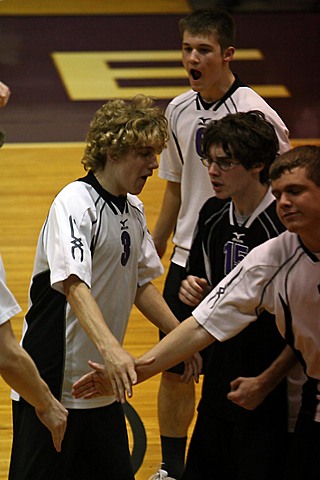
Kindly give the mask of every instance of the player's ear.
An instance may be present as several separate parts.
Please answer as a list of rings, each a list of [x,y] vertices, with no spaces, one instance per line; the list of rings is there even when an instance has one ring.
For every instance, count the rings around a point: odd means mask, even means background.
[[[105,161],[112,163],[116,163],[118,158],[118,156],[117,155],[108,153],[107,158],[107,160]]]
[[[235,54],[235,48],[231,46],[230,46],[226,48],[224,52],[223,57],[226,62],[229,62],[233,60],[234,52]]]
[[[258,162],[254,164],[250,169],[251,171],[255,171],[256,173],[260,173],[264,168],[265,167],[264,163]]]

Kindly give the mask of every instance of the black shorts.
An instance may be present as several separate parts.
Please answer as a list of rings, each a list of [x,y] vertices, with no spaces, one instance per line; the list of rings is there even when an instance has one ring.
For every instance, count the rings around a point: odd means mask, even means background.
[[[290,435],[283,429],[269,429],[249,428],[212,414],[208,415],[199,412],[191,440],[188,452],[185,471],[181,480],[207,480],[213,478],[217,480],[229,480],[233,478],[240,480],[282,480],[284,472],[290,439]]]
[[[284,478],[286,480],[317,480],[320,478],[319,465],[320,439],[320,422],[315,422],[312,415],[300,413],[296,426],[288,456],[286,471]]]
[[[178,296],[179,291],[182,280],[186,278],[186,270],[185,268],[171,262],[166,279],[163,292],[163,296],[172,311],[176,317],[180,322],[191,316],[193,308],[181,302]],[[184,362],[177,365],[167,370],[167,371],[179,374],[181,375],[184,370]],[[159,331],[159,336],[161,340],[165,335],[163,332]]]
[[[33,407],[22,401],[18,402],[13,401],[13,442],[9,480],[95,480],[105,478],[109,480],[134,480],[125,421],[122,406],[117,402],[105,407],[89,409],[69,409],[67,429],[62,445],[62,451],[57,454],[52,442],[51,433],[39,420]]]

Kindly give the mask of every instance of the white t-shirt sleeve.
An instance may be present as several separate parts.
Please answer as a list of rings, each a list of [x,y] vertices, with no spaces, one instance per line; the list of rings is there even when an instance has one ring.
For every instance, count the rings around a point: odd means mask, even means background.
[[[5,272],[2,260],[0,255],[0,324],[3,324],[9,320],[15,315],[21,311],[21,309],[14,297],[8,288],[6,284],[6,279]]]
[[[147,230],[142,245],[141,254],[139,259],[138,272],[138,285],[141,286],[153,280],[158,277],[164,273],[164,269],[160,259],[157,253],[150,233]]]
[[[143,215],[142,217],[143,221],[143,228],[144,234],[138,264],[138,285],[139,287],[153,280],[158,277],[164,273],[164,269],[160,259],[158,255],[151,235],[147,227],[146,220],[144,213],[144,206],[140,202],[139,207]]]
[[[166,111],[166,118],[168,119],[169,129],[169,140],[166,148],[162,152],[160,158],[160,164],[158,172],[158,176],[161,178],[169,181],[181,183],[181,180],[183,164],[181,160],[176,142],[174,135],[172,123],[173,122],[172,113],[172,106],[173,105],[169,104]]]
[[[255,249],[249,253],[247,257],[224,278],[207,296],[192,313],[197,322],[202,325],[205,329],[219,341],[223,341],[233,337],[241,331],[252,322],[255,321],[259,313],[264,309],[274,314],[274,296],[272,291],[273,285],[270,280],[274,271],[273,267],[266,264],[261,265],[255,263]]]
[[[91,288],[92,268],[92,257],[90,248],[95,221],[95,211],[92,207],[91,197],[85,190],[79,195],[76,191],[72,195],[72,187],[77,191],[78,186],[73,187],[71,183],[68,190],[60,192],[52,204],[44,231],[43,240],[46,253],[51,274],[51,286],[63,294],[63,281],[73,274],[77,276]]]

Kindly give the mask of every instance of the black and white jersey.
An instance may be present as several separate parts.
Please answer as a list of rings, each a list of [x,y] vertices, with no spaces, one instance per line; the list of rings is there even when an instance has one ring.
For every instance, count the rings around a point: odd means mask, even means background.
[[[293,396],[288,407],[287,384],[285,380],[278,385],[254,411],[248,411],[234,404],[227,399],[231,381],[239,377],[253,377],[258,375],[271,365],[286,345],[275,324],[274,316],[265,311],[258,319],[233,338],[222,343],[216,342],[206,350],[205,372],[202,395],[198,409],[208,415],[212,412],[233,422],[244,424],[250,428],[280,428],[293,430],[300,406],[300,397]],[[212,197],[205,203],[201,210],[187,266],[187,272],[207,279],[212,286],[216,285],[229,273],[233,270],[252,249],[270,239],[276,237],[285,230],[276,213],[275,200],[269,188],[267,193],[255,210],[241,226],[237,222],[233,202]],[[228,315],[224,321],[229,322]]]
[[[194,230],[200,209],[206,200],[214,194],[207,170],[201,162],[201,143],[205,128],[210,121],[220,119],[230,113],[244,112],[254,110],[260,110],[266,115],[266,119],[274,125],[278,136],[281,153],[289,149],[288,130],[279,116],[256,92],[236,78],[234,83],[222,99],[212,104],[206,104],[198,93],[191,90],[173,99],[169,104],[166,111],[166,115],[169,125],[169,140],[167,148],[162,152],[159,170],[159,177],[174,182],[181,183],[181,204],[173,240],[176,246],[172,261],[181,266],[185,266],[192,240]]]
[[[8,288],[6,284],[6,279],[5,272],[1,256],[0,257],[0,325],[3,324],[9,320],[14,316],[21,311],[21,309],[16,300]]]
[[[270,240],[252,250],[234,270],[222,280],[193,312],[194,318],[211,334],[220,341],[224,341],[234,336],[255,320],[260,313],[265,310],[275,315],[278,328],[281,334],[295,351],[309,378],[304,389],[303,407],[316,421],[320,421],[319,391],[320,371],[320,324],[318,320],[320,308],[320,262],[314,254],[307,250],[296,234],[285,231],[278,237]]]
[[[243,224],[239,225],[236,219],[233,202],[229,199],[221,200],[212,196],[203,206],[199,214],[199,219],[197,224],[187,265],[187,272],[206,278],[213,287],[232,270],[253,248],[270,239],[277,236],[285,230],[276,213],[274,197],[269,189],[267,193],[255,210],[246,220]]]
[[[148,231],[142,203],[137,197],[129,194],[125,197],[114,197],[102,188],[93,174],[89,173],[86,177],[68,185],[58,194],[53,203],[39,237],[30,289],[29,306],[25,319],[22,344],[34,359],[43,378],[66,407],[71,408],[91,408],[108,404],[114,401],[114,397],[102,397],[91,401],[74,399],[71,394],[72,384],[89,369],[87,363],[89,359],[101,362],[102,358],[92,342],[87,336],[66,300],[63,290],[63,282],[71,275],[76,275],[89,287],[102,312],[107,325],[115,337],[122,343],[138,286],[143,285],[163,273],[163,268]]]

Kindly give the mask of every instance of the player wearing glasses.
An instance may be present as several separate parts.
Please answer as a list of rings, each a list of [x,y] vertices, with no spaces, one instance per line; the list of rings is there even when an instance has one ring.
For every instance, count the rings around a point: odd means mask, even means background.
[[[214,478],[220,480],[233,478],[237,480],[262,480],[282,478],[289,438],[288,431],[293,431],[300,403],[292,387],[292,379],[288,380],[280,373],[293,356],[285,347],[285,342],[278,331],[272,314],[264,312],[239,335],[223,343],[216,342],[205,350],[204,377],[202,395],[198,409],[198,416],[188,453],[186,469],[182,480]],[[205,132],[203,140],[203,164],[207,167],[209,176],[215,195],[206,202],[201,210],[187,266],[188,278],[182,282],[179,299],[193,307],[215,286],[255,247],[271,238],[278,236],[284,229],[276,213],[275,199],[271,192],[268,177],[269,167],[277,155],[278,141],[273,126],[266,121],[263,112],[254,111],[245,113],[231,114],[210,124]],[[230,389],[237,398],[242,406],[230,402]],[[300,378],[300,368],[294,371]],[[292,393],[288,396],[288,384]],[[226,315],[225,322],[231,321]]]

